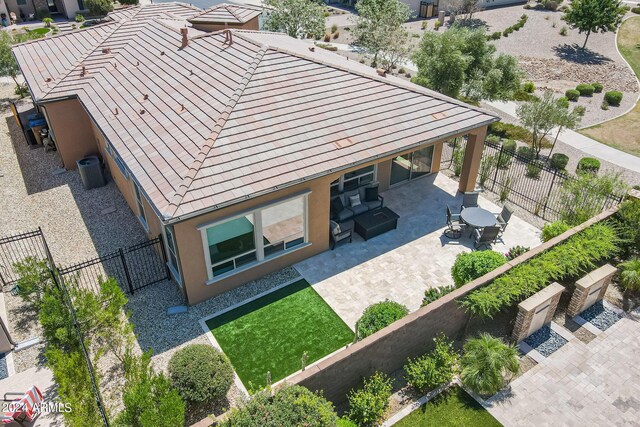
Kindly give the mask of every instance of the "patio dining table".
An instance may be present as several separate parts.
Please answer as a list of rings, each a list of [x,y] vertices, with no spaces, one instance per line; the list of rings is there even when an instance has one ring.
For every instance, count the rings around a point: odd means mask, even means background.
[[[463,222],[468,225],[473,229],[479,229],[495,225],[497,221],[495,215],[491,212],[485,209],[478,207],[470,207],[462,210],[460,217]]]

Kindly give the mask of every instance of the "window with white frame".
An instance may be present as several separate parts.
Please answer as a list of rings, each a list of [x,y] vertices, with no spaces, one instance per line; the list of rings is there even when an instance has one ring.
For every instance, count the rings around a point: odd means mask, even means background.
[[[232,272],[237,269],[266,260],[300,246],[307,242],[306,227],[307,195],[303,195],[264,207],[231,219],[209,226],[201,227],[204,248],[210,279]]]
[[[134,193],[136,201],[138,212],[138,217],[140,221],[143,225],[145,229],[148,229],[148,223],[146,217],[143,200],[140,189],[137,184],[133,182]]]
[[[371,165],[347,173],[331,183],[331,194],[335,195],[345,191],[356,189],[363,185],[374,181],[377,169],[377,165]]]
[[[169,225],[165,227],[165,232],[167,252],[167,258],[169,266],[176,279],[179,283],[181,281],[180,277],[179,262],[178,264],[177,245],[175,239],[174,230],[173,226]]]

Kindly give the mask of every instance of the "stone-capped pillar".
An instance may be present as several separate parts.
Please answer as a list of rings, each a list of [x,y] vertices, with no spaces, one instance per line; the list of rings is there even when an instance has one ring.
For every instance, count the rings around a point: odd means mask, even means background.
[[[484,144],[487,131],[487,127],[478,129],[468,135],[465,151],[462,169],[460,177],[459,188],[459,192],[469,192],[475,189],[478,173],[484,148]]]
[[[588,274],[576,282],[576,288],[572,296],[567,312],[570,317],[573,317],[590,307],[598,301],[603,299],[607,289],[612,280],[613,276],[617,273],[617,269],[610,264],[606,264]]]
[[[554,315],[558,305],[561,295],[565,288],[558,283],[555,282],[548,286],[522,302],[518,306],[518,312],[512,336],[517,343],[521,341],[552,321]]]

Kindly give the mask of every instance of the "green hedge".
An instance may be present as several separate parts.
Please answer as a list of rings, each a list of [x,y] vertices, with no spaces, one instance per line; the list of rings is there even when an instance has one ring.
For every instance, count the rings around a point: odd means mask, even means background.
[[[360,340],[365,338],[407,315],[409,311],[407,307],[394,301],[386,300],[385,301],[374,304],[366,308],[357,323],[357,338]]]
[[[581,84],[577,85],[576,89],[580,94],[580,96],[584,96],[591,97],[593,94],[595,90],[594,86],[593,86],[589,84]]]
[[[451,271],[455,285],[459,287],[491,271],[492,271],[506,263],[506,257],[502,254],[498,252],[489,250],[477,251],[466,253],[462,253],[457,256]]]
[[[619,91],[610,91],[605,93],[605,95],[604,100],[610,105],[615,106],[619,106],[621,102],[623,97],[623,93]]]
[[[560,153],[554,153],[551,157],[550,162],[550,166],[555,169],[560,170],[564,170],[566,167],[569,161],[569,157],[567,155]]]
[[[598,159],[589,157],[583,157],[579,162],[576,168],[576,173],[580,174],[581,173],[586,173],[597,174],[601,166],[601,162]]]
[[[565,242],[556,246],[523,264],[518,265],[486,286],[472,292],[460,302],[463,307],[474,315],[484,317],[493,317],[502,310],[532,295],[552,282],[570,277],[575,277],[597,267],[599,262],[610,258],[618,252],[620,240],[617,236],[617,229],[610,223],[598,223],[573,236]]]
[[[578,100],[580,96],[580,92],[578,90],[574,89],[570,89],[565,92],[565,96],[568,100],[572,101],[576,101]]]

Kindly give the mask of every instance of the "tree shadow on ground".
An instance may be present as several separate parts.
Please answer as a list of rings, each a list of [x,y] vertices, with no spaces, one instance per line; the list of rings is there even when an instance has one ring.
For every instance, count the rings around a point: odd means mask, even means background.
[[[580,45],[576,44],[569,44],[565,43],[554,47],[553,48],[556,56],[563,60],[580,64],[595,65],[603,64],[612,61],[611,58],[607,57],[588,48],[582,49]]]
[[[486,21],[483,20],[478,18],[473,18],[465,19],[459,18],[461,19],[457,19],[453,25],[457,25],[458,26],[472,29],[476,29],[481,27],[485,27],[487,28],[489,27]]]

